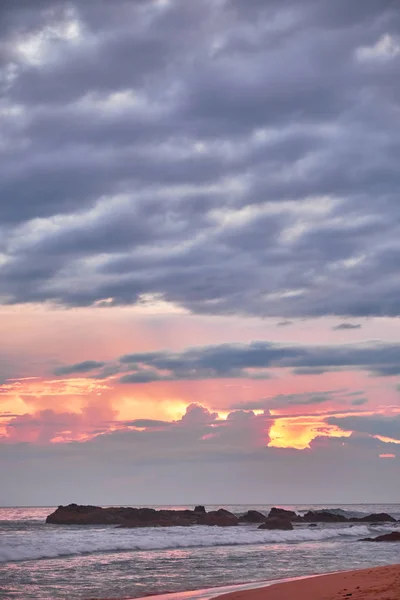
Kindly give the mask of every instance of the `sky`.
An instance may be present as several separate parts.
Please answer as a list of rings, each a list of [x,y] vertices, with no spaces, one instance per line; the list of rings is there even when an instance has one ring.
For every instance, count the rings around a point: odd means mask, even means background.
[[[400,494],[400,126],[400,10],[397,0],[198,0],[1,0],[0,19],[0,505],[115,504],[259,504],[397,502]]]

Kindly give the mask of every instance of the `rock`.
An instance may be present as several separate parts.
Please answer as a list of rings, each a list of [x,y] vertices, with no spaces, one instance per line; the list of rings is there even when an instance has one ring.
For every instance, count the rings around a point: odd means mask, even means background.
[[[309,528],[314,528],[318,527],[317,523],[311,523],[310,525],[309,523]]]
[[[335,523],[346,522],[348,521],[347,517],[326,511],[308,511],[300,520],[304,522],[325,523]]]
[[[280,508],[274,507],[270,510],[268,517],[269,518],[286,518],[292,521],[297,519],[299,518],[296,512]]]
[[[399,531],[395,531],[388,534],[381,535],[374,538],[366,538],[359,540],[361,541],[378,542],[400,542],[400,533]]]
[[[199,505],[195,507],[194,512],[196,513],[200,513],[205,514],[206,512],[205,507],[201,505]]]
[[[309,511],[302,517],[298,520],[305,522],[326,523],[357,522],[372,522],[370,523],[379,522],[396,522],[396,519],[386,513],[371,514],[363,517],[356,517],[348,518],[343,515],[338,514],[325,510],[319,511]]]
[[[230,526],[235,526],[239,524],[239,520],[237,516],[224,509],[220,509],[216,511],[211,511],[203,515],[199,515],[197,524],[201,525],[216,526],[223,526],[221,527]]]
[[[349,519],[352,521],[361,522],[396,522],[396,519],[390,515],[386,513],[378,513],[374,514],[371,514],[364,517],[358,518],[353,518]]]
[[[258,511],[254,510],[249,510],[244,514],[239,517],[239,522],[242,523],[261,523],[265,522],[267,516]]]
[[[238,518],[228,511],[221,509],[207,513],[203,510],[158,510],[151,508],[116,507],[104,508],[90,505],[86,506],[71,504],[67,506],[60,506],[46,518],[46,523],[68,525],[101,525],[106,524],[132,528],[141,527],[164,527],[181,526],[202,525],[233,526],[238,524]]]
[[[83,524],[116,524],[121,522],[121,516],[116,514],[116,509],[104,509],[100,507],[88,505],[84,506],[84,505],[71,504],[67,506],[59,506],[56,511],[48,516],[45,523],[58,524],[74,524],[78,525]]]
[[[293,526],[291,522],[288,518],[280,517],[268,517],[266,521],[259,526],[258,529],[279,530],[293,530]]]

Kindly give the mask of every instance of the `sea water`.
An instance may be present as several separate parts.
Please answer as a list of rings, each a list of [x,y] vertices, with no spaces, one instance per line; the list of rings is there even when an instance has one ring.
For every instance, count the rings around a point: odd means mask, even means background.
[[[295,525],[294,531],[279,531],[259,530],[256,525],[243,525],[225,528],[201,526],[165,528],[119,529],[114,526],[61,526],[45,524],[45,518],[55,508],[2,508],[0,512],[0,599],[45,600],[67,599],[72,600],[137,598],[143,596],[283,578],[399,563],[399,544],[393,543],[370,544],[359,539],[400,529],[400,523],[372,525],[355,523],[321,524],[312,528],[307,524]],[[328,508],[348,516],[358,516],[385,511],[400,520],[400,505],[367,505],[311,506],[282,506],[302,514],[307,510]],[[238,515],[252,508],[268,514],[271,506],[223,506]],[[213,510],[218,507],[208,505],[207,510]],[[171,508],[194,508],[187,506]]]

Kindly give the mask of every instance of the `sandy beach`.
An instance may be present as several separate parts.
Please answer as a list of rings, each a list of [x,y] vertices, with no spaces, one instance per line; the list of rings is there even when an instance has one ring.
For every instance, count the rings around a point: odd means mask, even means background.
[[[341,600],[347,598],[354,600],[400,600],[400,565],[389,566],[359,570],[307,578],[290,582],[280,583],[265,587],[250,590],[233,592],[219,596],[217,600]]]

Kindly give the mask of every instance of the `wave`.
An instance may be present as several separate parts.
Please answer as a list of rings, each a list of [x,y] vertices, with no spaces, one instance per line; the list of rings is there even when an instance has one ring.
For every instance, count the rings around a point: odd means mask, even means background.
[[[328,540],[350,540],[368,536],[372,530],[366,525],[318,529],[297,528],[293,531],[273,531],[252,529],[245,527],[223,529],[198,526],[189,528],[169,529],[124,530],[120,529],[64,530],[47,529],[33,535],[26,535],[22,543],[20,536],[6,536],[0,548],[0,563],[44,559],[54,559],[99,553],[167,550],[203,547],[280,544],[281,543],[322,542]],[[386,530],[382,526],[378,529]]]

